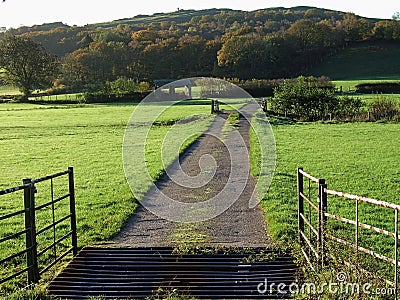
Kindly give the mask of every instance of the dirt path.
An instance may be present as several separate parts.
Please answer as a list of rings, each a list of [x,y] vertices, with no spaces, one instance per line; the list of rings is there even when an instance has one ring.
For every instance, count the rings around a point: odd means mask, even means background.
[[[195,188],[185,187],[176,183],[166,175],[156,184],[162,193],[156,190],[150,191],[147,195],[146,205],[158,206],[162,205],[163,213],[170,219],[178,214],[177,209],[163,202],[163,194],[184,203],[203,204],[207,200],[215,196],[223,195],[224,199],[237,199],[230,207],[221,214],[211,219],[193,223],[172,222],[156,216],[143,207],[139,207],[136,214],[128,221],[125,227],[113,241],[116,245],[139,246],[159,246],[178,245],[185,243],[207,245],[242,246],[246,247],[269,245],[269,240],[266,234],[266,227],[264,215],[259,205],[254,208],[249,208],[249,202],[255,188],[255,180],[249,175],[250,165],[247,149],[249,149],[249,124],[245,118],[241,117],[237,129],[240,135],[228,131],[224,127],[225,122],[222,118],[226,118],[229,113],[225,113],[213,123],[209,130],[198,139],[185,153],[180,159],[180,165],[185,174],[193,178],[193,186],[199,186],[201,181],[212,173],[213,177],[206,185]],[[197,207],[185,212],[182,216],[195,216],[210,215],[221,209],[218,204],[226,201],[220,201],[201,208]],[[242,113],[251,116],[259,106],[255,103],[246,105]],[[181,182],[176,164],[167,170],[171,177]],[[214,157],[214,162],[206,157],[210,155]],[[198,164],[203,159],[201,168]],[[230,187],[224,189],[225,185]],[[220,142],[221,137],[224,143]]]

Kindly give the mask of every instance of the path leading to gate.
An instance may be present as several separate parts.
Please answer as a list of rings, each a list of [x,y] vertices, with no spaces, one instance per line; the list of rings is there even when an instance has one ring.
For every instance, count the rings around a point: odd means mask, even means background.
[[[213,123],[209,130],[187,149],[184,155],[180,157],[179,162],[182,169],[188,176],[195,176],[199,180],[207,176],[214,164],[211,160],[204,159],[209,155],[213,157],[216,163],[215,173],[211,180],[204,186],[193,188],[181,186],[165,174],[157,184],[158,189],[151,190],[146,196],[146,205],[156,206],[160,204],[165,215],[171,216],[175,213],[174,208],[167,205],[163,202],[164,195],[181,202],[190,203],[198,203],[209,199],[219,194],[227,184],[231,187],[226,189],[222,193],[226,199],[237,199],[230,207],[221,214],[211,219],[194,223],[185,223],[168,221],[153,214],[141,205],[135,214],[127,223],[123,230],[113,240],[115,245],[151,247],[156,246],[172,246],[186,242],[208,246],[213,245],[235,246],[242,247],[267,246],[270,241],[266,233],[265,217],[259,204],[254,208],[249,208],[249,202],[255,189],[255,180],[249,173],[250,168],[249,155],[249,123],[242,115],[236,129],[240,135],[228,130],[224,121],[230,112],[224,112]],[[249,119],[259,107],[257,103],[250,103],[240,110]],[[172,178],[181,176],[176,163],[167,172]],[[209,214],[220,208],[212,205],[208,209]],[[194,208],[193,214],[201,213]],[[202,169],[198,164],[203,159]],[[204,165],[204,161],[208,161],[209,165]],[[192,186],[196,186],[198,182],[193,182]],[[234,175],[230,177],[231,168]],[[235,158],[233,163],[231,157]]]

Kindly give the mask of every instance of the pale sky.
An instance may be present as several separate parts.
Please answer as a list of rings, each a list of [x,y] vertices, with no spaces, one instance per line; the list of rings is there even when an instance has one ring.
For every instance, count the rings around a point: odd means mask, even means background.
[[[22,25],[31,26],[36,24],[40,24],[60,21],[69,25],[82,25],[132,17],[139,14],[150,14],[162,12],[171,12],[179,9],[190,9],[225,8],[245,10],[253,10],[280,6],[284,7],[303,6],[312,6],[350,12],[366,17],[382,18],[391,19],[394,13],[400,11],[400,1],[396,0],[286,0],[224,0],[220,1],[214,0],[142,0],[137,1],[129,0],[114,0],[110,1],[100,0],[68,0],[64,1],[50,0],[6,0],[0,4],[0,27],[15,28]]]

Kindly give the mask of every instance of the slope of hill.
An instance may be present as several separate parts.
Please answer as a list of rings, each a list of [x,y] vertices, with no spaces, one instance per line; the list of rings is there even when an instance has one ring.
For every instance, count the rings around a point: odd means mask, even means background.
[[[370,79],[400,79],[400,43],[376,42],[373,43],[369,42],[367,43],[359,43],[339,51],[336,55],[328,58],[317,66],[308,71],[306,75],[320,76],[324,75],[329,77],[334,80],[359,79],[357,80]]]
[[[105,22],[87,25],[87,27],[98,28],[113,28],[119,25],[143,26],[148,25],[152,23],[163,22],[175,22],[176,24],[180,24],[188,22],[194,17],[213,16],[225,12],[232,12],[236,10],[228,9],[217,9],[213,9],[199,10],[179,10],[174,12],[164,13],[156,13],[152,15],[138,15],[131,18],[127,18],[116,20],[109,22]]]
[[[149,15],[139,15],[129,18],[82,26],[69,26],[59,22],[9,30],[0,36],[13,35],[27,37],[40,44],[49,52],[60,58],[63,63],[63,85],[71,85],[80,89],[84,86],[100,84],[122,77],[134,78],[138,81],[165,78],[180,78],[198,76],[208,76],[247,79],[257,78],[264,79],[292,77],[303,74],[313,66],[318,66],[309,75],[327,75],[334,79],[359,78],[389,78],[398,77],[400,68],[400,21],[368,19],[349,13],[305,6],[288,8],[280,7],[248,11],[226,9],[188,10],[178,10],[174,12]],[[360,41],[381,41],[376,44],[355,43]],[[337,55],[328,57],[334,51]]]

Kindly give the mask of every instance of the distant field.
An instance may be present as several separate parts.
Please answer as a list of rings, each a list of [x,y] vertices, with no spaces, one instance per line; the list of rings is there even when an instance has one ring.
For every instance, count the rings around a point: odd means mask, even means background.
[[[351,80],[352,79],[346,80],[334,80],[333,82],[338,90],[340,87],[342,87],[342,91],[345,92],[354,91],[356,86],[356,85],[366,83],[373,83],[392,82],[400,82],[400,76],[396,79],[389,79],[385,80],[377,79],[369,79],[359,80],[355,79]]]
[[[15,87],[8,85],[0,85],[0,95],[16,95],[20,94],[19,90]]]
[[[393,43],[382,43],[370,44],[362,44],[351,46],[340,51],[335,55],[327,59],[306,73],[307,75],[320,76],[324,75],[329,77],[333,80],[345,80],[349,79],[366,80],[372,79],[376,80],[399,79],[400,77],[400,45]]]

